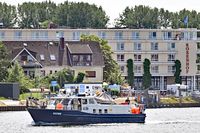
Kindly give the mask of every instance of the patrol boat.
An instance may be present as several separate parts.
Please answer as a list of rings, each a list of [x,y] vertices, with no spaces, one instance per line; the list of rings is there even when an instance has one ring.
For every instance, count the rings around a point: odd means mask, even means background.
[[[90,96],[71,96],[69,97],[55,97],[50,100],[48,105],[44,108],[29,108],[27,109],[30,114],[32,117],[35,123],[35,125],[83,125],[88,124],[109,123],[144,123],[145,121],[146,114],[144,112],[144,106],[143,106],[136,104],[131,104],[128,102],[120,104],[116,104],[113,99],[105,100],[100,97]]]

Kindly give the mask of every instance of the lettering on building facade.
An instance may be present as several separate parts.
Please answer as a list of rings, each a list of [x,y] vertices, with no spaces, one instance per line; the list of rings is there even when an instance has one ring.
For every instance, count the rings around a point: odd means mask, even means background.
[[[186,49],[185,47],[186,53],[186,65],[185,70],[186,68],[186,74],[190,73],[189,72],[189,60],[190,62],[189,57],[189,45],[190,44],[186,43]]]

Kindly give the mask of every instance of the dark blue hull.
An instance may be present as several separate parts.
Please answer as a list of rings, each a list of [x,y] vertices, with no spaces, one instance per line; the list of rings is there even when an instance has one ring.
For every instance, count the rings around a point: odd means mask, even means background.
[[[94,114],[86,113],[78,111],[70,110],[58,110],[42,109],[28,108],[28,111],[32,117],[36,125],[83,125],[88,124],[107,123],[144,123],[145,121],[146,114]]]

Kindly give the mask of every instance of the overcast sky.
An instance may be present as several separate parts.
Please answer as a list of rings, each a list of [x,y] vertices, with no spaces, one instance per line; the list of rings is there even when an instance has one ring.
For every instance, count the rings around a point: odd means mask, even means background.
[[[199,12],[200,12],[200,0],[69,0],[67,1],[81,2],[79,1],[86,2],[87,2],[91,4],[95,4],[98,6],[102,6],[106,13],[110,18],[110,22],[112,26],[114,19],[118,18],[120,13],[128,6],[130,7],[134,7],[136,5],[147,5],[153,8],[154,7],[167,9],[167,10],[175,12],[176,11],[183,10],[181,9],[185,8],[189,10],[195,10]],[[41,2],[46,0],[0,0],[1,2],[5,2],[9,4],[16,5],[19,3],[21,4],[21,3],[30,1],[33,2]],[[66,0],[50,0],[58,4],[58,3],[62,3]]]

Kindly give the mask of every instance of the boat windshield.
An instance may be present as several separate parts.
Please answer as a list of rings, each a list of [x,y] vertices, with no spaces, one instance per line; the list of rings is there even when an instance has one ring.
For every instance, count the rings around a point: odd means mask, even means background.
[[[49,101],[49,105],[56,105],[62,101],[62,99],[52,99]]]

